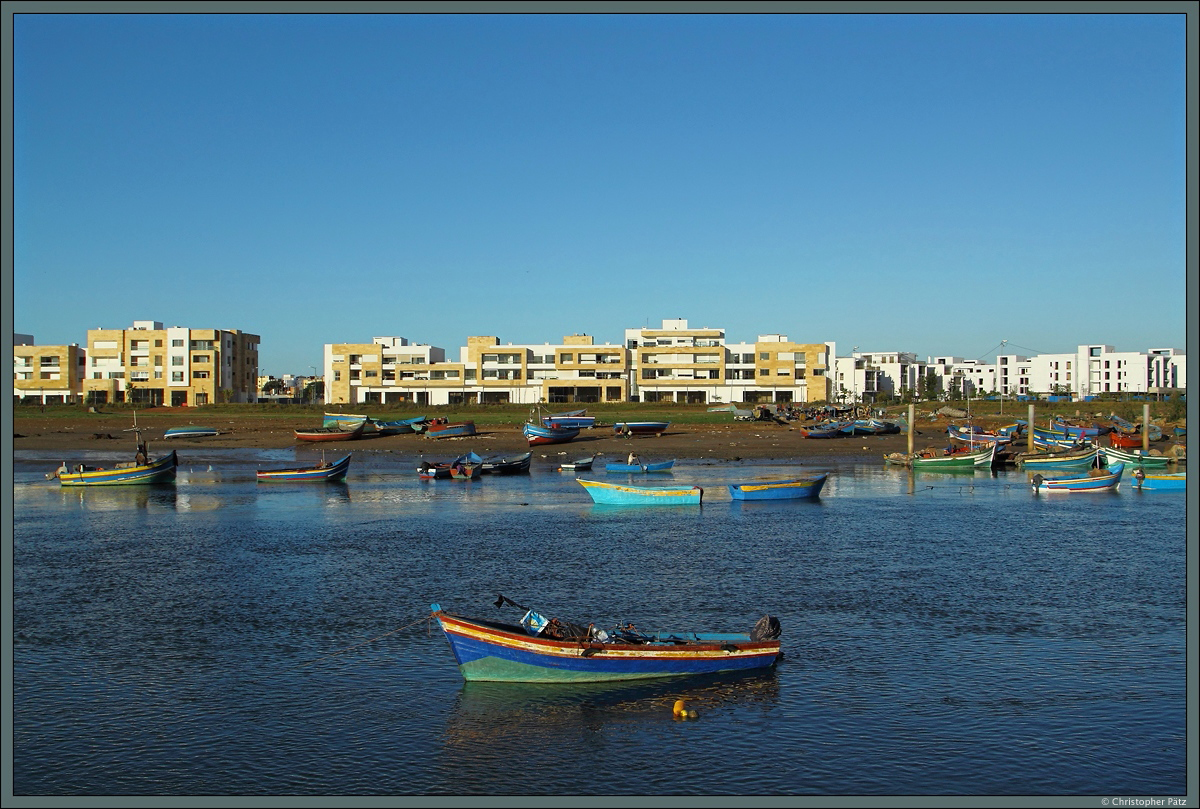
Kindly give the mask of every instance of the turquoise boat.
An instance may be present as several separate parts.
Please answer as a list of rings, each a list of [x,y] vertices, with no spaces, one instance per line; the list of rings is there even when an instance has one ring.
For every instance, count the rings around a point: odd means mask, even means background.
[[[1133,474],[1134,486],[1137,490],[1156,491],[1186,491],[1186,472],[1170,473],[1147,472],[1142,469],[1137,469]]]
[[[207,437],[220,435],[216,428],[190,425],[187,426],[168,428],[164,433],[163,439],[180,438]]]
[[[642,464],[616,463],[607,463],[604,470],[608,473],[644,473],[669,472],[673,469],[674,459],[666,461]]]
[[[645,487],[625,486],[577,478],[596,504],[611,505],[664,506],[687,505],[700,505],[704,489],[698,486],[684,487]]]
[[[1017,465],[1033,471],[1044,469],[1060,470],[1067,469],[1085,469],[1096,465],[1099,455],[1099,449],[1093,446],[1085,449],[1054,452],[1020,453],[1014,458]]]

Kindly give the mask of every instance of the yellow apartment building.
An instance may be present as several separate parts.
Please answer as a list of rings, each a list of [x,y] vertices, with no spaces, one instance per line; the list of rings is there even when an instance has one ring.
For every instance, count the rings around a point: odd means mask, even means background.
[[[14,403],[33,404],[74,404],[82,400],[82,376],[86,370],[86,351],[77,344],[65,345],[35,345],[32,335],[14,335]]]
[[[628,354],[621,345],[597,345],[591,336],[578,334],[564,337],[562,344],[502,344],[496,336],[469,336],[457,362],[447,361],[444,349],[424,344],[411,344],[403,337],[375,337],[371,343],[338,343],[325,345],[326,404],[413,404],[418,406],[511,403],[624,401],[628,395]]]
[[[168,327],[157,321],[135,321],[129,329],[94,329],[88,331],[87,371],[83,384],[85,400],[93,403],[130,402],[148,406],[200,406],[208,404],[257,401],[259,336],[238,330]]]

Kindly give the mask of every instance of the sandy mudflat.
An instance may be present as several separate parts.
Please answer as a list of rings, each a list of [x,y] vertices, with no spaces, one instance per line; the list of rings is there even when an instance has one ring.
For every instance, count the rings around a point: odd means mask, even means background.
[[[769,422],[731,422],[727,424],[673,426],[663,436],[618,437],[609,426],[585,430],[571,443],[533,447],[535,457],[558,458],[562,452],[574,458],[596,453],[612,456],[625,455],[632,449],[646,458],[731,459],[784,459],[818,463],[880,463],[885,453],[907,450],[908,435],[842,437],[833,439],[805,439],[796,424],[782,425]],[[181,419],[178,415],[149,411],[138,411],[137,422],[155,455],[170,447],[182,450],[189,447],[260,449],[298,447],[398,453],[404,455],[432,454],[450,456],[471,450],[481,454],[510,454],[530,450],[519,426],[479,427],[479,435],[465,438],[431,439],[416,434],[368,437],[357,441],[309,443],[296,441],[292,430],[320,426],[311,414],[294,417],[218,414],[210,418]],[[63,452],[109,450],[118,455],[133,451],[130,413],[82,413],[78,416],[42,416],[36,413],[18,413],[14,419],[13,450],[57,450]],[[918,426],[914,439],[916,449],[947,444],[944,422]],[[190,423],[220,429],[220,436],[163,440],[164,429]]]

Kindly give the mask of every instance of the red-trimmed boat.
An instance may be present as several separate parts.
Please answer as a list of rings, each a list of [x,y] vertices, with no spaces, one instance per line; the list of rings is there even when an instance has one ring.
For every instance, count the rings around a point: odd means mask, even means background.
[[[771,667],[781,657],[780,626],[776,617],[764,616],[749,633],[640,632],[630,623],[607,632],[592,625],[582,626],[558,619],[549,619],[529,609],[518,624],[467,618],[446,612],[437,604],[432,604],[432,615],[444,632],[465,681],[544,683],[605,682],[748,670]],[[511,603],[501,595],[496,604]]]
[[[477,434],[475,425],[473,421],[451,423],[444,419],[435,419],[427,423],[424,433],[426,437],[437,439],[451,437],[472,436]]]

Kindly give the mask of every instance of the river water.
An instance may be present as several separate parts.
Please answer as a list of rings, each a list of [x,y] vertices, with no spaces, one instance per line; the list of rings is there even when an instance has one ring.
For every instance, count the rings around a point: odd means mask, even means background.
[[[765,463],[682,462],[653,481],[704,485],[702,507],[624,508],[594,506],[555,453],[536,459],[530,475],[421,483],[413,472],[417,458],[359,453],[344,484],[258,484],[253,469],[295,462],[294,451],[187,450],[174,486],[81,490],[44,480],[62,457],[17,452],[13,485],[13,786],[15,795],[588,795],[1184,795],[1186,790],[1186,496],[1172,493],[1033,494],[1022,472],[916,474],[880,466],[835,466],[819,502],[757,503],[731,502],[724,484],[817,469]],[[746,632],[764,612],[782,621],[785,659],[766,673],[616,685],[558,686],[463,684],[444,636],[427,619],[431,602],[464,615],[520,617],[492,606],[499,593],[541,612],[604,628],[631,620],[640,627]],[[674,720],[671,706],[687,698],[699,717]],[[628,481],[598,469],[580,476]],[[112,461],[80,452],[68,461]]]

